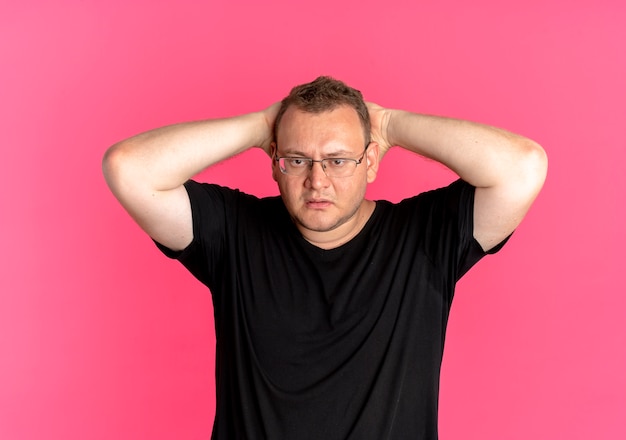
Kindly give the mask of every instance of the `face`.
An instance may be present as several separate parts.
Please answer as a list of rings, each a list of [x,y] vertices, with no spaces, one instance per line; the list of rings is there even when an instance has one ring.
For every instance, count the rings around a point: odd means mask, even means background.
[[[314,163],[309,172],[302,176],[285,175],[280,171],[277,161],[272,161],[274,179],[277,181],[283,200],[297,227],[308,240],[315,243],[324,243],[343,242],[342,238],[354,236],[363,226],[373,208],[373,202],[364,201],[367,184],[375,179],[378,166],[378,145],[373,141],[369,146],[363,159],[351,177],[333,178],[327,177],[320,163]],[[294,107],[288,108],[283,117],[277,135],[277,142],[272,145],[272,156],[293,156],[310,158],[318,160],[331,157],[358,159],[363,155],[365,140],[359,118],[355,110],[347,106],[341,106],[331,111],[315,114],[303,112]]]

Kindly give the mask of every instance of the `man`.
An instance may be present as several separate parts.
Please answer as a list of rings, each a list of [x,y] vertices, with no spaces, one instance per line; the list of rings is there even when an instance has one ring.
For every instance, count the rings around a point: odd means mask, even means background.
[[[324,77],[294,88],[286,99],[262,111],[225,119],[180,124],[149,131],[112,146],[104,158],[104,172],[111,189],[128,212],[168,256],[178,259],[210,289],[213,297],[217,343],[216,364],[217,403],[213,439],[436,439],[439,379],[446,325],[456,281],[485,254],[497,251],[522,220],[543,184],[547,166],[545,152],[534,142],[503,130],[474,123],[389,109],[363,102],[361,93],[332,78]],[[375,179],[382,156],[395,145],[443,163],[461,177],[453,185],[395,203],[365,200],[366,185]],[[281,196],[261,199],[234,190],[189,180],[201,170],[256,145],[268,153]]]

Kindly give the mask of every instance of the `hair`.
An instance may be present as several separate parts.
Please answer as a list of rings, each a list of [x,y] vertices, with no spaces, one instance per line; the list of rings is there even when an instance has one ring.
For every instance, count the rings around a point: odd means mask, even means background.
[[[276,139],[280,122],[286,110],[291,106],[293,106],[302,111],[310,113],[320,113],[333,110],[341,106],[348,106],[354,109],[357,113],[363,129],[366,144],[370,143],[370,138],[371,124],[368,110],[360,91],[348,86],[343,82],[328,76],[320,76],[311,82],[295,86],[290,92],[282,101],[274,123],[274,139]]]

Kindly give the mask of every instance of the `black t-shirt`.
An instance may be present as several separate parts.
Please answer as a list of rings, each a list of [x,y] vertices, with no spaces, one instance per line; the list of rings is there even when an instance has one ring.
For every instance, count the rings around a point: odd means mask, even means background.
[[[456,281],[485,254],[473,236],[473,187],[460,180],[447,187],[421,194],[396,204],[380,200],[363,230],[351,241],[335,249],[323,250],[305,241],[293,223],[280,197],[259,198],[219,186],[189,181],[186,186],[192,204],[194,240],[183,252],[173,253],[159,246],[168,256],[177,258],[211,290],[214,305],[216,336],[216,375],[217,403],[212,439],[356,439],[360,440],[403,439],[437,440],[437,419],[439,380],[446,326]]]

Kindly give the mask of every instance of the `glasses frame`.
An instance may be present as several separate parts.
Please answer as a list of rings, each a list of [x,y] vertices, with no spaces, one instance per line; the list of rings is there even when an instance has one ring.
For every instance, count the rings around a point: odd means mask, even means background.
[[[306,157],[294,156],[280,156],[275,153],[274,160],[278,163],[278,167],[282,174],[300,177],[310,173],[313,167],[314,163],[320,163],[325,175],[330,178],[345,178],[353,176],[357,166],[362,163],[368,148],[371,142],[368,142],[365,146],[362,154],[359,159],[351,158],[337,157],[325,158],[318,160]],[[329,176],[326,169],[325,162],[331,160],[340,160],[351,161],[355,163],[354,170],[352,174],[345,176]],[[279,164],[281,159],[296,159],[309,162],[308,170],[304,168],[302,169],[307,171],[300,174],[302,175],[291,174]],[[276,152],[278,152],[278,145],[276,145]]]

